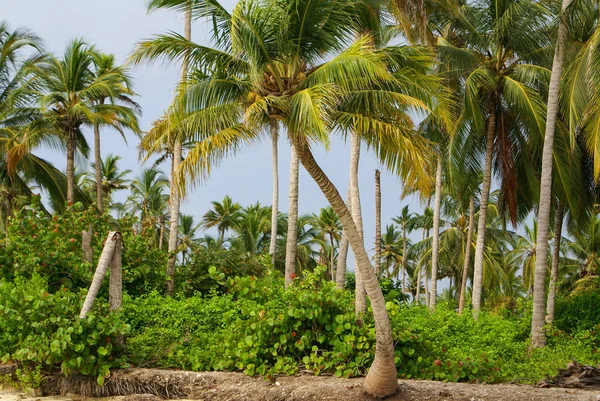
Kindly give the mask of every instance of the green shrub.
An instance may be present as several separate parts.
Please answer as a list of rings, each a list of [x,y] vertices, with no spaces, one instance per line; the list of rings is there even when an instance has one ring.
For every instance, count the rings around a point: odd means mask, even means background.
[[[591,330],[600,323],[600,292],[590,290],[578,293],[569,297],[557,298],[555,306],[555,313],[554,324],[557,329],[564,331],[568,333],[573,333],[580,330]]]
[[[46,281],[35,275],[29,280],[18,278],[14,283],[0,282],[0,351],[4,362],[12,361],[29,367],[42,366],[49,368],[59,366],[64,374],[79,373],[97,376],[101,385],[111,369],[125,366],[125,360],[122,356],[122,351],[117,345],[119,339],[130,330],[115,313],[108,313],[106,304],[98,300],[95,314],[90,313],[85,319],[79,319],[79,313],[86,291],[76,294],[64,288],[53,294],[46,291],[47,285]]]

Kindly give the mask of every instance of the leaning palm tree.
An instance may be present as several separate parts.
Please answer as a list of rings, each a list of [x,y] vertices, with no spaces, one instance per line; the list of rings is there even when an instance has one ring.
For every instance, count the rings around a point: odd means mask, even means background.
[[[287,131],[290,144],[295,148],[301,163],[320,187],[341,221],[353,250],[372,305],[377,331],[377,351],[374,362],[365,382],[365,387],[369,393],[381,396],[395,392],[397,385],[391,331],[383,296],[357,228],[338,192],[313,158],[309,144],[328,142],[331,132],[356,132],[368,145],[376,150],[385,165],[402,174],[429,180],[424,166],[429,159],[422,151],[427,148],[426,142],[416,134],[408,109],[427,110],[433,93],[439,92],[437,79],[427,77],[431,59],[421,51],[400,45],[378,50],[372,49],[373,36],[360,36],[347,48],[355,33],[364,32],[363,26],[359,27],[356,17],[364,11],[363,4],[353,0],[338,2],[293,0],[285,3],[265,0],[239,3],[230,17],[224,18],[215,14],[216,26],[226,26],[227,34],[217,39],[222,48],[216,49],[196,45],[177,36],[168,36],[140,45],[135,58],[179,58],[191,53],[192,63],[197,70],[198,84],[188,86],[180,98],[189,109],[180,108],[182,118],[176,126],[199,140],[181,165],[180,177],[204,178],[214,162],[236,150],[244,140],[254,140],[261,128],[274,116]],[[244,127],[228,124],[236,114],[243,115]],[[229,141],[219,141],[228,133]]]
[[[43,61],[29,65],[29,73],[34,76],[35,84],[38,89],[36,93],[39,97],[47,132],[60,135],[66,143],[67,153],[67,202],[72,203],[75,199],[75,184],[74,180],[75,160],[75,152],[79,142],[87,152],[87,146],[81,130],[83,126],[109,126],[121,131],[129,127],[137,127],[137,121],[134,110],[129,107],[112,103],[98,105],[98,98],[115,99],[118,95],[118,86],[110,75],[95,75],[94,68],[96,51],[81,40],[77,39],[69,42],[62,59],[49,54]]]

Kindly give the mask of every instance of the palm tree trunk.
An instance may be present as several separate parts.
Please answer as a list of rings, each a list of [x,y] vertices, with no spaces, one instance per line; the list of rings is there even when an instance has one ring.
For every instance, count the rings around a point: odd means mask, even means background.
[[[102,282],[106,275],[106,273],[111,262],[115,248],[120,239],[120,235],[118,232],[110,231],[108,235],[91,284],[80,312],[80,318],[84,318],[91,309],[98,293]]]
[[[542,157],[542,169],[540,187],[540,202],[538,218],[538,233],[536,242],[537,246],[536,254],[541,256],[536,258],[533,297],[533,310],[531,334],[531,348],[538,348],[546,345],[546,341],[544,329],[545,319],[545,285],[547,262],[545,255],[547,254],[550,223],[551,196],[554,134],[558,110],[559,90],[565,55],[564,49],[568,30],[567,21],[564,12],[572,0],[562,0],[560,22],[550,80],[545,135]]]
[[[76,141],[74,132],[69,132],[67,140],[67,163],[66,167],[67,189],[67,204],[71,206],[74,202],[74,189],[75,185],[74,182],[75,166],[74,164]]]
[[[458,312],[461,314],[464,308],[465,300],[466,287],[470,262],[471,249],[473,230],[474,232],[474,213],[475,215],[474,197],[470,197],[469,214],[469,224],[468,228],[466,245],[465,250],[465,254],[462,277],[460,293],[459,300],[459,307]]]
[[[318,185],[338,216],[346,232],[355,256],[364,287],[370,299],[373,312],[376,332],[376,349],[374,361],[364,381],[364,388],[368,394],[378,397],[383,397],[393,394],[397,389],[397,373],[394,358],[394,347],[390,322],[386,309],[384,297],[364,246],[363,240],[353,218],[338,191],[316,162],[308,146],[304,143],[298,146],[298,153],[304,167]]]
[[[170,213],[170,227],[168,247],[169,257],[166,272],[167,280],[166,293],[169,297],[173,294],[174,286],[174,279],[178,233],[178,229],[180,209],[180,204],[179,191],[176,184],[176,175],[180,166],[183,149],[181,138],[176,138],[174,142],[169,203]],[[191,40],[191,15],[192,11],[191,6],[185,11],[184,35],[187,40]],[[187,80],[189,58],[186,55],[183,62],[181,72],[181,79],[183,83]]]
[[[557,282],[559,261],[560,257],[560,246],[562,230],[564,211],[561,203],[559,200],[557,207],[557,211],[556,220],[554,241],[552,262],[551,275],[548,295],[546,315],[546,323],[551,325],[553,323],[555,307],[555,302]]]
[[[92,264],[93,262],[93,249],[91,244],[92,242],[92,238],[93,234],[92,225],[87,229],[89,230],[82,230],[82,245],[83,261]]]
[[[419,262],[417,269],[418,269],[417,276],[417,281],[416,286],[417,284],[415,298],[412,302],[420,302],[421,279],[422,267]],[[426,229],[424,227],[422,230],[422,242],[423,240],[424,242]]]
[[[285,277],[285,288],[287,289],[291,283],[292,276],[295,272],[295,267],[297,248],[297,241],[298,203],[299,181],[299,163],[298,154],[296,146],[292,145],[291,150],[290,180],[289,187],[289,200],[288,223],[286,246]]]
[[[375,196],[376,216],[375,251],[375,270],[378,277],[381,273],[381,196],[380,175],[380,171],[376,169],[375,174]],[[389,271],[386,269],[388,277],[389,277]]]
[[[278,156],[278,123],[276,119],[271,119],[270,124],[270,130],[272,142],[272,203],[271,226],[271,234],[269,251],[271,258],[272,266],[275,267],[277,246],[277,236],[279,192]]]
[[[103,204],[102,181],[101,156],[100,137],[100,131],[99,127],[96,123],[94,126],[94,155],[96,186],[96,200],[98,211],[103,214]]]
[[[340,240],[339,249],[338,260],[336,270],[336,287],[341,290],[344,290],[345,286],[345,280],[347,259],[349,244],[348,238],[346,234],[344,229]],[[347,195],[347,208],[352,214],[351,192],[349,184]]]
[[[121,308],[122,304],[122,240],[120,234],[117,233],[117,238],[110,264],[109,289],[109,307],[111,311]]]
[[[332,232],[329,233],[329,234],[331,246],[330,259],[331,279],[335,279],[335,249],[334,236]]]
[[[489,115],[486,138],[486,147],[484,173],[482,190],[480,202],[478,229],[474,263],[474,270],[472,294],[473,314],[476,318],[481,308],[482,283],[483,273],[483,262],[487,212],[491,182],[491,177],[493,150],[496,127],[496,117],[495,112]]]
[[[404,294],[406,290],[406,276],[407,254],[407,237],[406,222],[403,226],[403,247],[402,274],[402,293]]]
[[[436,182],[434,206],[433,227],[432,261],[431,284],[429,306],[434,310],[436,306],[437,296],[437,276],[439,253],[439,242],[440,220],[441,208],[442,186],[442,158],[440,154],[437,161],[436,176]]]
[[[360,237],[364,241],[361,206],[359,188],[358,172],[359,168],[360,152],[360,138],[353,130],[351,133],[351,141],[350,176],[350,188],[352,203],[352,215]],[[358,263],[355,259],[355,275],[356,279],[355,296],[355,312],[358,319],[366,310],[366,295],[365,290],[358,266]]]
[[[163,249],[164,237],[164,216],[160,216],[159,219],[160,228],[159,233],[159,243],[158,247],[161,251]]]
[[[429,287],[429,282],[428,277],[429,279],[429,273],[427,265],[425,265],[424,268],[424,281],[425,299],[425,303],[428,308],[430,306]]]

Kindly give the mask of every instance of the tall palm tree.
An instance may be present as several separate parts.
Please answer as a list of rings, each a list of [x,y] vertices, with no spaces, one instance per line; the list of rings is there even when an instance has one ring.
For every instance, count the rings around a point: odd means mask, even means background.
[[[138,127],[134,110],[127,106],[111,103],[99,105],[98,99],[103,98],[112,99],[118,96],[119,86],[110,74],[96,75],[94,71],[94,64],[97,52],[81,40],[77,39],[69,42],[62,59],[49,54],[43,61],[29,65],[29,71],[35,78],[44,120],[48,132],[60,135],[66,143],[67,151],[67,202],[72,203],[75,199],[75,184],[74,180],[75,162],[75,151],[79,143],[84,151],[87,151],[87,144],[81,130],[83,126],[109,126],[121,132],[126,128]]]
[[[389,278],[391,274],[394,277],[398,277],[400,272],[404,266],[404,258],[406,254],[404,252],[404,239],[401,231],[399,231],[395,225],[391,224],[386,226],[385,232],[380,239],[381,244],[382,272]]]
[[[524,208],[531,207],[535,185],[527,181],[521,172],[534,170],[530,155],[537,146],[536,139],[542,135],[545,116],[545,105],[536,87],[536,82],[542,82],[547,70],[541,67],[546,61],[539,50],[549,45],[546,14],[537,2],[509,0],[495,1],[484,0],[465,7],[465,18],[452,23],[458,28],[455,35],[439,39],[438,48],[441,61],[453,63],[463,72],[464,82],[463,120],[468,128],[462,131],[473,133],[472,137],[481,140],[484,150],[483,177],[474,265],[473,292],[473,312],[476,317],[481,307],[482,282],[486,229],[485,224],[491,185],[492,169],[495,155],[496,170],[501,178],[502,201],[506,204],[512,221],[515,225],[519,214],[525,214]],[[520,26],[529,26],[527,35],[521,35]]]
[[[110,98],[104,95],[100,95],[95,101],[100,108],[108,100],[109,102],[122,104],[139,113],[140,109],[138,104],[133,101],[131,97],[134,94],[132,90],[132,81],[127,70],[124,67],[115,65],[114,55],[101,53],[94,53],[94,72],[97,77],[103,77],[103,79],[110,79],[111,83],[114,87],[113,92]],[[98,123],[93,124],[94,138],[94,159],[96,190],[96,201],[98,209],[102,214],[104,208],[104,188],[102,184],[103,180],[102,161],[101,157],[100,134],[100,127]],[[124,125],[136,134],[140,134],[140,131],[137,118],[134,113],[132,120],[124,121]]]
[[[177,174],[182,159],[184,138],[176,133],[170,137],[167,145],[171,150],[172,163],[171,167],[170,182],[169,209],[170,223],[168,249],[170,255],[168,259],[166,270],[167,280],[166,291],[168,295],[172,295],[174,287],[174,279],[176,258],[177,238],[180,208],[180,190],[176,184],[177,180]],[[191,42],[191,29],[192,19],[194,12],[198,7],[203,5],[205,1],[187,0],[146,0],[147,9],[150,12],[160,9],[172,9],[177,11],[184,12],[184,39]],[[181,77],[180,87],[184,87],[188,84],[189,74],[190,56],[187,52],[182,56]]]
[[[213,208],[205,213],[201,222],[201,228],[206,229],[213,227],[217,227],[218,231],[218,241],[222,243],[224,241],[226,232],[234,227],[241,211],[241,207],[238,203],[234,203],[232,199],[228,196],[225,196],[221,202],[215,201],[212,202]]]
[[[377,355],[364,385],[369,393],[382,396],[394,392],[397,386],[391,331],[383,297],[360,236],[344,202],[312,156],[307,142],[328,142],[330,132],[338,130],[347,134],[354,131],[379,154],[385,165],[402,174],[428,178],[423,166],[429,158],[422,152],[428,144],[416,134],[407,109],[427,110],[433,93],[438,92],[437,81],[426,76],[432,60],[418,50],[396,45],[376,52],[371,45],[373,38],[367,35],[358,37],[353,44],[341,51],[356,33],[365,32],[364,26],[356,17],[363,14],[363,4],[354,0],[338,2],[295,0],[287,3],[265,0],[238,3],[231,16],[220,14],[212,7],[215,25],[227,32],[215,39],[222,47],[215,49],[196,45],[179,37],[167,36],[139,45],[135,58],[179,58],[190,53],[199,75],[204,73],[205,79],[188,88],[182,99],[197,106],[189,115],[190,127],[194,119],[196,136],[203,138],[189,152],[181,167],[181,176],[205,177],[212,162],[233,152],[245,141],[256,139],[259,131],[274,116],[287,131],[288,138],[297,151],[299,160],[323,191],[346,230],[371,302],[377,329]],[[245,127],[224,124],[235,115],[243,116]],[[218,138],[223,138],[226,132],[230,140],[217,144]],[[415,76],[419,77],[419,85],[415,85]]]

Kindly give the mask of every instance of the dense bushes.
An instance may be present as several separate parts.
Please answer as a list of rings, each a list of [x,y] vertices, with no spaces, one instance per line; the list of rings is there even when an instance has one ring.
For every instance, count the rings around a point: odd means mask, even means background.
[[[125,361],[122,357],[122,350],[117,346],[119,338],[128,333],[130,328],[116,314],[108,313],[107,305],[100,300],[95,310],[95,314],[89,314],[85,319],[79,319],[79,313],[85,293],[76,294],[65,288],[52,294],[47,292],[47,282],[36,275],[29,280],[19,278],[13,283],[0,281],[0,354],[4,362],[12,361],[27,366],[60,367],[65,374],[77,372],[97,376],[100,384],[109,373],[111,368],[124,367]]]
[[[554,323],[557,329],[571,333],[577,330],[589,330],[593,329],[600,324],[600,293],[592,290],[587,290],[565,298],[558,298],[556,302],[556,307]]]
[[[134,233],[131,219],[114,220],[108,215],[98,216],[93,209],[84,210],[80,204],[69,207],[64,214],[51,216],[44,214],[34,203],[31,208],[24,208],[10,219],[5,246],[0,247],[0,277],[9,280],[19,277],[30,278],[34,273],[46,278],[51,291],[66,287],[75,290],[88,287],[95,267],[82,261],[82,231],[92,227],[93,233],[92,245],[94,253],[93,261],[97,261],[102,250],[103,242],[110,230],[119,229],[123,236],[123,283],[125,291],[132,295],[140,295],[155,290],[163,290],[165,281],[164,268],[167,258],[166,252],[151,248],[146,238]]]

